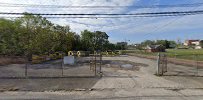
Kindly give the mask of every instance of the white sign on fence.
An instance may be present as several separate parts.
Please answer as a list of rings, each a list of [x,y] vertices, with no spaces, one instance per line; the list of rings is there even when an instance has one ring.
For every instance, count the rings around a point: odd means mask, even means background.
[[[64,60],[63,58],[64,62],[63,60],[64,64],[73,65],[74,65],[75,61],[75,57],[73,56],[64,56]]]

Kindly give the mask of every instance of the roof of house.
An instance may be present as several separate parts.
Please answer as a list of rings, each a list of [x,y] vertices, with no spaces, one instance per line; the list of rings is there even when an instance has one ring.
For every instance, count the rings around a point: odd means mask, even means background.
[[[196,42],[201,40],[186,40],[186,42]]]
[[[155,49],[159,47],[163,47],[163,45],[147,45],[146,49]]]

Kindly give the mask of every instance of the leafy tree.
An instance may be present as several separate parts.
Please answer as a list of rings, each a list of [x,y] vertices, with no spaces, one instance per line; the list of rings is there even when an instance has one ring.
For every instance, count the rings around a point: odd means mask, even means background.
[[[147,40],[146,40],[140,44],[144,46],[150,45],[154,45],[155,43],[155,41]]]
[[[109,36],[104,32],[99,31],[93,32],[87,30],[83,30],[85,31],[81,32],[81,42],[83,46],[82,48],[85,50],[89,50],[91,51],[96,50],[100,50],[104,51],[106,48],[107,47],[103,47],[109,42],[108,39]]]
[[[116,44],[111,43],[107,43],[105,47],[106,47],[106,50],[113,50],[111,51],[117,50],[116,45]]]
[[[52,44],[53,44],[51,40],[52,40],[53,35],[50,29],[53,27],[53,24],[45,18],[42,18],[42,17],[38,15],[39,16],[30,15],[32,14],[25,13],[25,14],[22,18],[18,19],[22,23],[21,26],[22,28],[23,26],[24,30],[22,30],[21,38],[25,38],[19,43],[23,44],[24,47],[26,52],[25,51],[25,55],[31,56],[33,54],[43,54],[43,53],[48,51],[52,49]]]
[[[94,33],[87,30],[85,30],[81,32],[81,41],[83,50],[88,51],[93,51],[93,39]]]
[[[92,34],[94,34],[93,37],[93,46],[94,50],[105,50],[105,48],[103,48],[104,45],[108,43],[108,37],[109,37],[105,32],[97,31]]]
[[[177,47],[177,43],[174,41],[168,41],[169,43],[169,48],[176,48]]]
[[[73,48],[73,50],[78,51],[78,50],[82,50],[81,44],[82,45],[80,38],[81,38],[80,35],[76,34],[74,34]]]
[[[126,42],[117,42],[117,44],[116,44],[118,49],[121,50],[126,50],[127,48],[128,43]]]
[[[19,43],[19,37],[18,39],[19,33],[17,33],[17,30],[20,29],[20,24],[21,23],[10,20],[4,19],[0,19],[0,53],[5,54],[16,54],[22,52],[21,45]]]
[[[169,48],[175,48],[177,44],[176,43],[175,41],[162,40],[158,40],[157,39],[156,44],[160,45],[164,45],[163,46],[168,49]]]
[[[21,55],[21,56],[25,55],[29,57],[30,57],[34,54],[45,54],[60,51],[66,52],[70,50],[89,50],[87,51],[99,50],[106,51],[104,50],[112,49],[112,50],[116,48],[116,45],[109,43],[108,38],[109,36],[104,32],[99,31],[93,32],[86,30],[85,30],[81,32],[81,36],[77,34],[74,32],[70,31],[70,27],[68,26],[55,25],[45,18],[41,16],[37,15],[37,16],[27,13],[25,13],[23,17],[12,20],[6,19],[0,19],[0,54],[11,55]]]
[[[203,40],[200,41],[200,45],[203,49]]]

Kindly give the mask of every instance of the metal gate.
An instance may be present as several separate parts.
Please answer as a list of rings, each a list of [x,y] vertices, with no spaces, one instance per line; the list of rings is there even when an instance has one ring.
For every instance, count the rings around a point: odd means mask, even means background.
[[[158,57],[157,63],[158,61],[157,69],[157,73],[156,74],[160,76],[167,72],[167,56],[164,54],[160,54],[159,52]]]
[[[101,78],[102,74],[101,70],[102,62],[102,54],[100,53],[97,54],[97,53],[93,54],[90,54],[90,70],[94,72],[95,76],[100,76]]]
[[[156,74],[160,76],[164,75],[167,76],[203,76],[203,55],[199,54],[178,54],[171,55],[163,54],[159,53],[158,55],[157,64],[157,72]]]

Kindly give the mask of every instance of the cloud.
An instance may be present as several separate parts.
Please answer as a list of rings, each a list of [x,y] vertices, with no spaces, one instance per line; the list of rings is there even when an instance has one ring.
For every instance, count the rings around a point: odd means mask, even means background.
[[[1,3],[8,3],[27,4],[32,4],[49,5],[53,5],[80,6],[127,6],[134,5],[132,4],[136,1],[132,0],[67,0],[51,0],[53,1],[47,0],[9,0],[5,1],[1,1]],[[34,7],[26,8],[22,8],[24,7],[18,8],[10,8],[4,7],[4,9],[0,9],[0,12],[22,12],[41,13],[121,13],[125,11],[126,9],[127,8],[105,9],[101,9],[93,8],[95,9],[89,8],[79,8],[75,9],[71,8],[48,8],[32,8]],[[66,19],[68,20],[61,19],[55,20],[49,19],[51,20],[55,23],[63,25],[71,25],[72,30],[73,29],[77,29],[78,32],[82,30],[87,29],[94,30],[105,26],[112,25],[112,23],[116,23],[116,22],[113,18],[112,20],[106,19]],[[80,26],[82,27],[77,27]]]
[[[115,41],[119,39],[121,35],[125,34],[125,37],[132,36],[130,35],[142,34],[144,35],[149,33],[153,34],[156,33],[169,32],[183,30],[194,30],[198,29],[203,28],[202,26],[203,22],[202,15],[199,15],[195,16],[173,17],[165,17],[159,18],[155,17],[149,18],[137,18],[105,19],[52,19],[48,19],[57,24],[64,25],[70,25],[71,29],[79,34],[82,30],[87,29],[93,31],[99,30],[104,31],[108,33],[115,33],[111,35],[112,39],[110,40]],[[182,11],[203,9],[203,6],[199,6],[197,7],[188,7],[182,8],[184,7],[164,8],[118,8],[114,9],[88,8],[32,8],[34,7],[26,8],[18,8],[0,7],[0,12],[20,12],[43,13],[90,13],[88,14],[97,13],[129,13],[150,12],[173,11]],[[27,4],[50,5],[56,5],[77,6],[121,6],[144,5],[161,5],[163,1],[159,0],[2,0],[0,3],[8,3]],[[188,2],[192,4],[192,1]],[[173,3],[175,2],[170,1]]]

